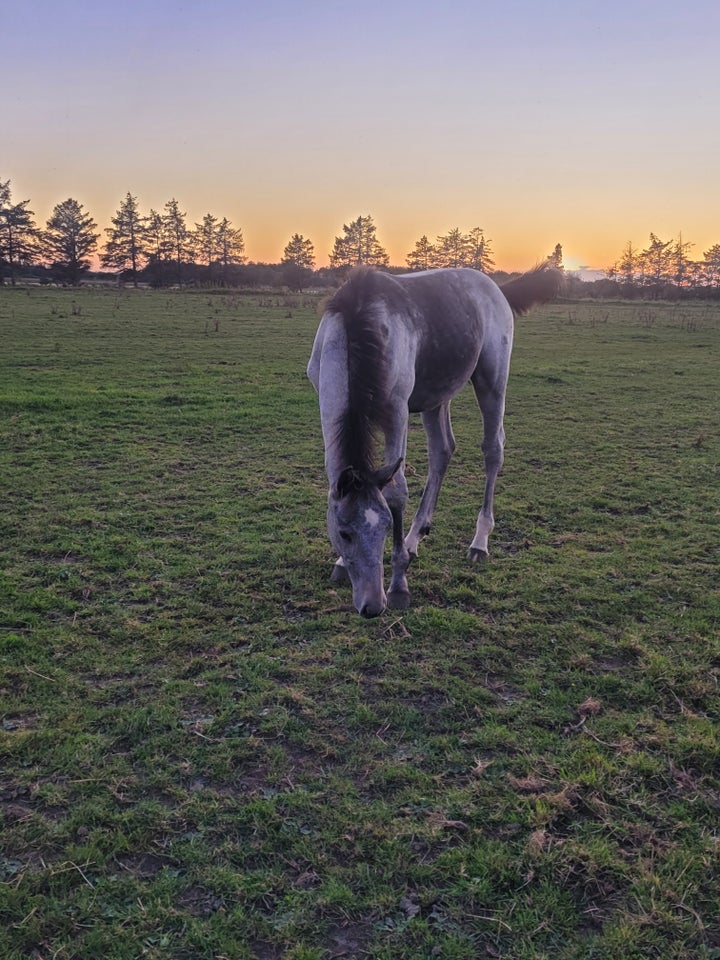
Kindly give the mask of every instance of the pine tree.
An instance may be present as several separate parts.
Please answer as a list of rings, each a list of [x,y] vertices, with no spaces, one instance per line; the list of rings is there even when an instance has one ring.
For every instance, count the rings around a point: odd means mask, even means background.
[[[563,269],[563,255],[562,246],[559,242],[555,247],[553,253],[548,256],[547,261],[550,265],[559,269]]]
[[[296,233],[290,239],[283,252],[282,264],[291,264],[308,269],[313,269],[315,261],[314,252],[314,247],[311,241]]]
[[[467,241],[468,257],[466,265],[482,272],[489,273],[494,268],[495,264],[492,254],[490,243],[484,236],[484,231],[480,227],[476,227],[471,230],[467,236]]]
[[[436,254],[436,266],[444,268],[454,268],[467,266],[470,255],[469,240],[467,236],[462,234],[458,227],[450,230],[446,235],[438,236],[434,247]]]
[[[292,290],[301,291],[308,282],[311,276],[315,261],[314,252],[314,247],[311,241],[296,233],[292,236],[284,249],[281,263],[283,282]]]
[[[0,182],[0,266],[7,264],[11,284],[15,286],[15,274],[18,267],[32,263],[37,257],[37,241],[38,233],[33,217],[33,212],[28,209],[29,200],[12,204],[10,181]],[[0,283],[2,283],[2,273],[0,269]]]
[[[434,247],[429,241],[425,234],[416,242],[414,250],[408,253],[406,257],[406,263],[411,271],[421,271],[432,269],[436,264],[436,252]]]
[[[228,270],[231,266],[243,264],[248,260],[245,254],[245,245],[242,230],[238,228],[233,228],[230,221],[224,217],[217,226],[218,261],[221,265],[223,280],[227,281]]]
[[[377,238],[375,225],[371,216],[361,216],[349,224],[343,224],[344,236],[335,237],[333,250],[330,256],[330,265],[334,268],[345,269],[359,265],[365,265],[386,266],[389,262],[389,257]]]
[[[105,244],[104,251],[101,255],[101,262],[104,267],[120,271],[128,270],[137,287],[137,274],[148,255],[148,220],[139,214],[137,199],[128,192],[115,215],[111,220],[112,226],[105,229],[108,239]]]
[[[679,238],[671,248],[671,258],[673,263],[674,273],[674,281],[680,287],[688,285],[692,282],[694,267],[688,255],[689,251],[694,244],[691,242],[683,242],[681,233]]]
[[[56,274],[73,285],[77,285],[83,272],[90,268],[89,256],[95,251],[99,235],[95,232],[97,224],[83,209],[83,205],[70,198],[56,205],[42,236],[43,256],[50,261]]]
[[[705,282],[715,287],[720,287],[720,244],[715,244],[703,253],[704,260],[702,265],[703,269],[703,278]]]
[[[665,281],[672,281],[673,264],[672,241],[661,241],[655,234],[651,232],[649,246],[640,253],[639,258],[643,281],[647,285],[657,285]]]
[[[637,250],[633,246],[631,241],[628,241],[621,255],[620,260],[607,272],[611,276],[619,275],[623,283],[628,284],[632,284],[639,268],[639,255]]]
[[[207,213],[200,224],[196,223],[193,240],[196,254],[200,261],[211,270],[213,263],[218,261],[220,252],[218,221],[212,214]]]
[[[165,212],[163,216],[163,258],[173,262],[175,269],[176,280],[180,281],[183,264],[191,262],[193,255],[191,234],[186,224],[187,214],[180,211],[179,203],[173,198],[165,204]]]
[[[151,209],[148,215],[146,225],[146,237],[148,257],[154,261],[159,262],[166,258],[167,246],[165,238],[165,224],[162,215],[155,210]]]

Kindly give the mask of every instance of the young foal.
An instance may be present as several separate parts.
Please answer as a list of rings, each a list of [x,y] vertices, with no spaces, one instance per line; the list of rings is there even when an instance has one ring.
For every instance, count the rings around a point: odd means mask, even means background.
[[[364,269],[356,270],[330,301],[320,323],[308,367],[308,376],[318,392],[329,489],[327,521],[329,536],[338,558],[332,579],[351,579],[355,608],[364,616],[377,616],[387,607],[405,610],[411,601],[405,572],[423,537],[427,536],[443,479],[455,446],[450,417],[450,402],[468,380],[472,383],[483,418],[484,432],[482,444],[486,475],[484,498],[469,552],[471,561],[488,555],[488,538],[494,526],[493,505],[494,486],[503,461],[505,396],[513,338],[513,315],[554,297],[560,286],[561,272],[545,265],[499,288],[489,277],[472,269],[445,269],[395,276]],[[429,468],[427,482],[407,537],[403,533],[403,514],[408,492],[403,467],[407,446],[408,412],[420,412],[427,437]],[[392,527],[392,576],[386,597],[383,579],[383,545]],[[384,466],[376,465],[377,438],[384,436]]]

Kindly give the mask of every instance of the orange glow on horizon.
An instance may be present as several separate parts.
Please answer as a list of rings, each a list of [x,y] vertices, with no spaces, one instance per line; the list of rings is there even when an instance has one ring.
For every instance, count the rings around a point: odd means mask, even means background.
[[[704,251],[720,241],[713,210],[707,205],[700,216],[694,209],[695,231],[678,215],[655,217],[646,212],[617,220],[596,208],[593,220],[586,205],[579,213],[565,207],[560,215],[545,204],[530,217],[522,205],[510,204],[504,210],[499,203],[490,216],[452,217],[433,209],[428,202],[425,215],[418,199],[411,218],[396,197],[380,197],[375,205],[345,204],[342,210],[321,207],[322,193],[315,206],[309,198],[302,209],[289,212],[264,207],[262,200],[233,197],[234,187],[215,186],[213,194],[194,198],[190,191],[170,191],[164,199],[155,186],[151,202],[145,202],[142,192],[130,187],[144,215],[152,208],[161,213],[167,200],[176,196],[191,228],[208,212],[220,218],[227,216],[234,226],[243,230],[247,258],[252,262],[278,263],[289,238],[296,232],[313,241],[317,268],[327,266],[335,236],[341,235],[343,225],[361,215],[372,215],[379,240],[388,253],[392,267],[405,267],[407,255],[424,234],[431,241],[457,227],[464,233],[479,225],[489,241],[496,269],[510,272],[527,270],[550,254],[558,242],[562,245],[566,269],[605,270],[618,260],[629,239],[638,250],[646,246],[651,231],[665,240],[677,240],[682,231],[683,241],[692,243],[691,258],[701,259]],[[37,226],[43,228],[56,203],[73,196],[96,221],[100,251],[107,237],[105,233],[127,190],[114,192],[110,195],[96,186],[91,190],[69,176],[65,191],[57,188],[62,176],[48,178],[42,191],[34,189],[27,177],[12,183],[14,201],[29,198]]]

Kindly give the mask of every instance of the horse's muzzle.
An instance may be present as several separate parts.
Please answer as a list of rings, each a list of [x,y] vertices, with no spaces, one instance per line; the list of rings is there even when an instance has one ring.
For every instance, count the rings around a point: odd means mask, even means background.
[[[360,607],[358,612],[365,618],[373,618],[378,616],[383,613],[386,608],[386,605],[373,604],[369,603],[365,603]]]

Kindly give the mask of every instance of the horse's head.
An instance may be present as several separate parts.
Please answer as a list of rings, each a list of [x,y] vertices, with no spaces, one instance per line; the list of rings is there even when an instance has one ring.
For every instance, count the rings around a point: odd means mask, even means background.
[[[401,460],[397,465],[369,473],[359,472],[350,467],[344,469],[329,493],[327,520],[328,532],[333,548],[342,560],[352,586],[354,604],[359,613],[368,617],[379,616],[388,605],[384,587],[383,558],[385,541],[393,523],[392,515],[382,491],[400,465]]]

